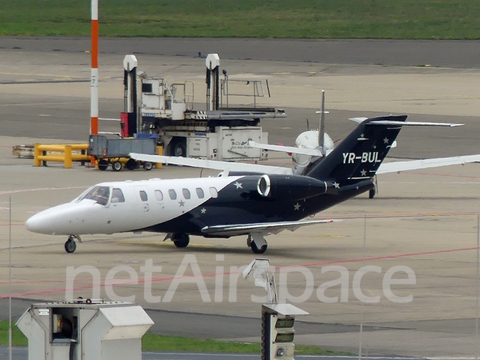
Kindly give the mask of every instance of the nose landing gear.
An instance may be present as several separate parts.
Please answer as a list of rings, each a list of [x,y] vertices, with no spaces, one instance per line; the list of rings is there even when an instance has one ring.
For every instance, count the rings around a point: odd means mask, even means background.
[[[76,241],[76,240],[81,243],[82,243],[80,236],[74,235],[70,235],[64,245],[66,253],[71,253],[75,252],[77,246]]]

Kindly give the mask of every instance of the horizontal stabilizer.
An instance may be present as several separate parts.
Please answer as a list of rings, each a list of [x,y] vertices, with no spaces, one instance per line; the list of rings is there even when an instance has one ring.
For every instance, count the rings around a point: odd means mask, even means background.
[[[451,123],[447,123],[425,122],[401,122],[389,120],[375,120],[368,122],[368,125],[387,125],[410,126],[433,126],[454,127],[462,126],[465,124]],[[363,117],[353,117],[348,119],[357,123],[361,123],[369,118]]]
[[[262,233],[263,235],[276,234],[284,230],[294,231],[300,227],[322,223],[333,223],[343,221],[336,219],[320,219],[318,220],[288,221],[264,223],[239,224],[207,226],[202,229],[202,233],[207,235],[228,236],[244,235],[250,233]]]
[[[268,174],[283,174],[292,175],[292,169],[288,168],[255,164],[251,164],[234,162],[228,162],[212,160],[206,160],[189,158],[158,155],[151,155],[135,153],[130,153],[129,156],[133,159],[146,162],[159,163],[186,166],[209,169],[224,171],[252,172]]]
[[[446,123],[424,122],[404,122],[385,120],[375,120],[367,123],[366,125],[379,125],[406,126],[433,126],[450,127],[454,127],[463,126],[464,124],[450,123]]]
[[[426,159],[420,160],[402,161],[386,163],[382,163],[377,171],[377,174],[382,174],[414,170],[447,166],[456,165],[462,165],[467,163],[480,162],[480,154],[475,155],[471,155],[454,157],[440,158]]]

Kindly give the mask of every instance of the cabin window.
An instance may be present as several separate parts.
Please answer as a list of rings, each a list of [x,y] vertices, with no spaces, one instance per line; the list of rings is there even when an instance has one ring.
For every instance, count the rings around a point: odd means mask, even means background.
[[[118,203],[125,202],[125,199],[122,190],[118,188],[113,188],[112,193],[112,197],[111,202],[114,203]]]
[[[144,201],[148,201],[148,196],[146,192],[142,190],[139,192],[141,200]]]
[[[182,191],[184,198],[188,200],[189,199],[191,198],[191,194],[189,190],[185,188],[183,188]]]
[[[210,193],[212,197],[213,198],[217,198],[218,196],[218,192],[216,188],[214,187],[210,187]]]
[[[171,189],[168,191],[169,195],[169,196],[171,200],[175,200],[177,199],[177,195],[175,190],[173,189]]]
[[[202,199],[203,197],[204,199],[204,192],[202,188],[196,188],[196,191],[198,198]]]
[[[100,204],[101,205],[106,205],[108,201],[110,194],[110,188],[107,186],[95,186],[83,196],[80,200],[88,199],[93,200]]]
[[[159,190],[155,190],[155,196],[158,201],[163,201],[163,193]]]

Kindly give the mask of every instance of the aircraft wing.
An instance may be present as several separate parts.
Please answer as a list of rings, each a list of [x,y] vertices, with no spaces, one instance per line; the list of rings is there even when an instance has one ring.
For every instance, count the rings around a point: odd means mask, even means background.
[[[282,152],[301,154],[303,155],[318,156],[323,157],[322,152],[318,149],[304,149],[296,147],[286,146],[280,145],[260,144],[253,141],[249,141],[249,146],[256,148]]]
[[[208,160],[158,155],[151,155],[135,153],[130,153],[130,157],[136,160],[147,162],[169,164],[186,166],[210,169],[224,171],[232,171],[247,172],[267,174],[285,174],[290,175],[293,173],[291,168],[254,164]]]
[[[250,233],[276,234],[284,230],[294,231],[302,226],[324,223],[329,223],[338,222],[342,220],[324,219],[319,219],[317,220],[291,221],[286,221],[266,223],[236,224],[207,226],[202,229],[202,233],[207,235],[228,236],[244,235]]]
[[[382,163],[376,173],[377,174],[383,174],[397,172],[430,168],[440,167],[454,165],[462,165],[467,163],[480,162],[480,154],[475,155],[471,155],[454,157],[426,159],[420,160],[402,161],[386,163]]]

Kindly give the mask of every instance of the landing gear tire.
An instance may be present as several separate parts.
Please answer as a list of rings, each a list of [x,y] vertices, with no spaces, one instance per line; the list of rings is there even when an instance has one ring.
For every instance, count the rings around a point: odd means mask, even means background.
[[[135,170],[135,169],[137,166],[137,162],[133,159],[129,159],[125,165],[125,167],[129,170]]]
[[[174,142],[172,143],[171,148],[171,155],[173,156],[182,157],[186,157],[186,143],[184,139],[178,139]]]
[[[123,166],[121,162],[120,161],[116,161],[112,163],[112,167],[113,171],[118,171],[122,170]]]
[[[108,168],[109,164],[108,161],[101,159],[100,161],[99,159],[98,166],[99,170],[104,171]]]
[[[369,190],[369,198],[372,199],[375,197],[376,193],[376,188],[373,188]]]
[[[67,241],[66,241],[64,246],[67,253],[74,253],[76,249],[77,246],[75,241],[73,237],[69,237]]]
[[[149,171],[153,168],[153,163],[149,162],[144,162],[143,165],[144,170]]]
[[[255,242],[252,241],[251,244],[251,248],[253,253],[258,254],[262,254],[266,252],[268,245],[264,245],[259,248],[255,243]]]
[[[172,240],[177,248],[184,248],[188,246],[189,244],[189,235],[187,234],[173,234],[172,239]]]

